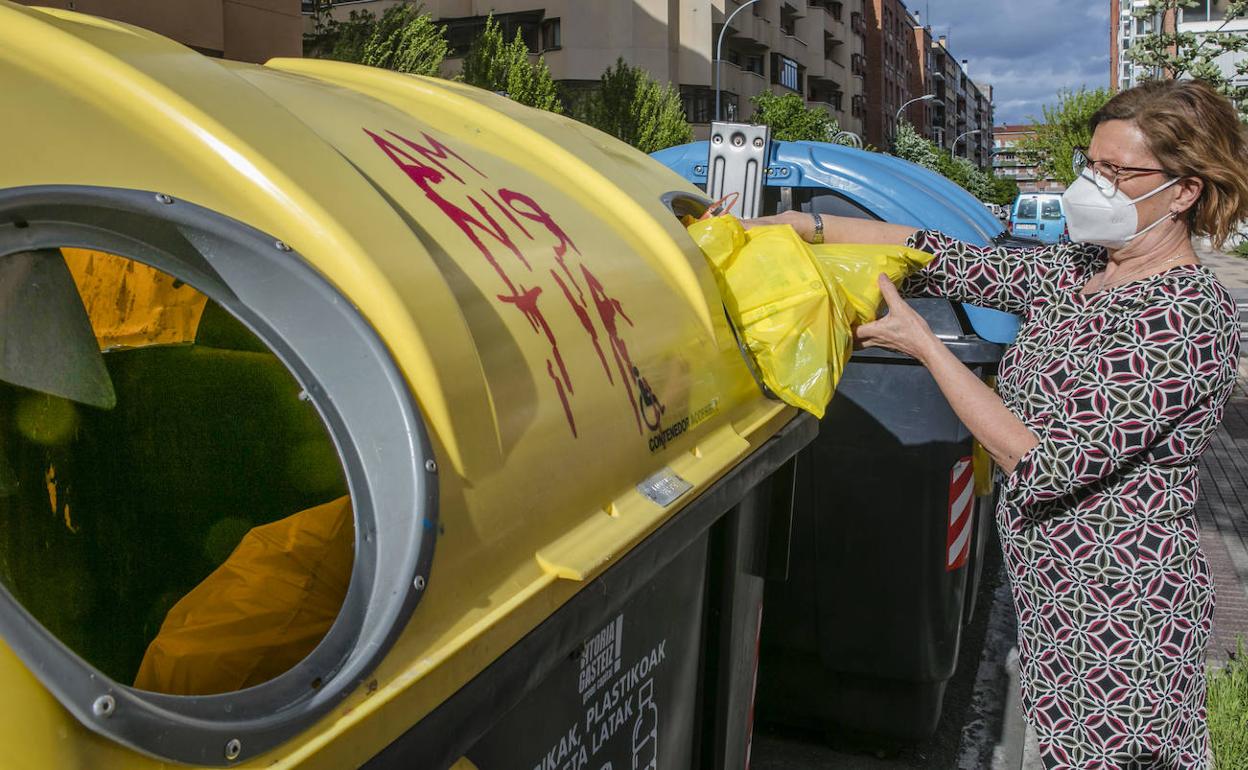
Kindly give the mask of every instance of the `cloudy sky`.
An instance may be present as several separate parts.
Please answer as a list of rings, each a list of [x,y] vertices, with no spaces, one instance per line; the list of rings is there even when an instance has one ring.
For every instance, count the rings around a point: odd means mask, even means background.
[[[1109,0],[903,0],[910,10],[919,12],[933,28],[933,36],[948,34],[950,51],[959,59],[968,59],[971,77],[978,82],[994,85],[995,123],[1025,123],[1030,116],[1042,117],[1042,105],[1053,103],[1059,88],[1096,88],[1109,86]]]

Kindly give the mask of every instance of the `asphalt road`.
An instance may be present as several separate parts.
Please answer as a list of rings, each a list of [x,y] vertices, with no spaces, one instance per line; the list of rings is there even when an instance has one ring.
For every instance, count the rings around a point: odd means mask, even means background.
[[[957,670],[946,691],[943,714],[933,737],[920,743],[900,744],[832,732],[814,732],[765,723],[756,727],[751,760],[751,770],[821,770],[828,767],[843,770],[896,770],[902,768],[923,768],[927,770],[991,767],[994,745],[1000,741],[1006,697],[1000,662],[1012,641],[1012,609],[1002,583],[1004,579],[999,552],[994,539],[985,560],[974,618],[963,632]],[[1005,612],[998,611],[990,632],[993,603],[1006,603]],[[1009,619],[1010,627],[1002,628],[1002,619]],[[981,673],[981,657],[986,662]]]

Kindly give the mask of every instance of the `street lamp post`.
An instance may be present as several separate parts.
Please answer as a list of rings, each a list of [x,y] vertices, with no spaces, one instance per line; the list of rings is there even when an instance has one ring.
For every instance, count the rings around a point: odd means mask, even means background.
[[[928,94],[912,99],[906,102],[899,107],[895,114],[892,136],[893,147],[895,152],[896,144],[897,126],[900,120],[902,112],[910,105],[915,103],[929,101],[937,98],[937,94]]]
[[[929,101],[937,98],[936,94],[926,94],[926,95],[909,100],[899,107],[895,115],[895,125],[900,119],[902,112],[911,104],[919,102]]]
[[[715,54],[715,120],[722,120],[721,105],[721,80],[722,48],[724,37],[733,18],[744,9],[761,0],[747,0],[728,16],[719,34]]]
[[[970,135],[974,135],[982,133],[982,129],[976,129],[970,131],[964,132],[956,138],[951,148],[954,155],[956,156],[956,148],[958,143],[964,138]],[[967,156],[969,159],[969,150]]]

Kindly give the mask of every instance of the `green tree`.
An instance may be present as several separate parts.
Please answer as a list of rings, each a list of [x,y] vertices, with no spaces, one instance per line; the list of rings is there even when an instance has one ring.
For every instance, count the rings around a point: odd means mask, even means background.
[[[956,158],[929,140],[919,135],[910,123],[903,122],[898,125],[894,154],[945,176],[974,195],[978,199],[985,202],[1005,204],[1011,202],[1017,193],[1017,184],[1011,180],[999,180],[988,171],[976,168],[968,159]]]
[[[994,186],[993,197],[989,202],[1005,205],[1011,204],[1018,195],[1019,191],[1017,180],[1011,178],[998,176],[994,178]]]
[[[582,94],[574,109],[574,115],[579,119],[647,153],[691,141],[693,134],[676,89],[659,83],[643,68],[630,66],[621,57],[614,66],[607,69],[601,77],[599,87]]]
[[[1198,35],[1191,32],[1178,32],[1173,20],[1177,18],[1180,9],[1197,7],[1206,0],[1150,0],[1134,8],[1133,15],[1138,19],[1165,20],[1150,34],[1138,37],[1125,54],[1126,58],[1160,73],[1169,78],[1191,78],[1206,81],[1237,104],[1241,119],[1248,122],[1248,87],[1241,79],[1248,74],[1248,58],[1241,59],[1231,71],[1223,70],[1216,61],[1218,57],[1248,50],[1248,34],[1225,31],[1225,27],[1232,21],[1248,16],[1248,0],[1225,0],[1225,16],[1220,26],[1212,33]]]
[[[894,154],[898,157],[908,160],[933,171],[942,172],[942,151],[932,142],[921,136],[907,120],[898,124],[896,133]]]
[[[772,140],[791,141],[829,141],[839,130],[838,122],[825,110],[807,107],[801,96],[795,93],[780,95],[765,91],[749,99],[756,109],[752,119],[754,123],[769,126]]]
[[[1076,92],[1066,88],[1058,92],[1056,104],[1043,106],[1043,121],[1031,117],[1034,133],[1018,144],[1019,157],[1026,162],[1036,164],[1039,173],[1056,179],[1064,185],[1070,185],[1075,178],[1072,166],[1074,147],[1087,147],[1091,139],[1089,125],[1090,117],[1111,98],[1109,91],[1103,88],[1090,91],[1082,87]]]
[[[305,36],[305,55],[351,62],[413,74],[436,75],[449,50],[444,27],[434,23],[421,5],[404,3],[388,8],[379,20],[370,12],[351,11],[347,21],[337,21],[327,15],[328,5],[314,10],[314,33]]]
[[[543,58],[539,56],[536,62],[531,62],[528,48],[518,30],[513,42],[507,43],[504,39],[501,27],[491,14],[487,19],[484,30],[474,41],[464,60],[462,77],[465,82],[492,91],[506,93],[508,97],[522,104],[558,113],[564,112],[558,89]]]

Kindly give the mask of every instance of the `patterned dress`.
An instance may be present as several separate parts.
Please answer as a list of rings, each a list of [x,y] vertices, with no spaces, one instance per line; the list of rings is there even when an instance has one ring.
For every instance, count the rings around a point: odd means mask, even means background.
[[[1001,489],[997,525],[1017,611],[1024,710],[1037,735],[1046,768],[1206,768],[1208,747],[1205,707],[1204,650],[1211,628],[1214,598],[1210,571],[1200,547],[1193,509],[1198,493],[1198,461],[1219,424],[1236,379],[1239,345],[1234,302],[1212,273],[1202,266],[1179,265],[1162,273],[1082,297],[1079,290],[1107,261],[1102,248],[1076,244],[1021,250],[973,247],[935,232],[919,232],[909,243],[938,257],[904,287],[910,295],[942,296],[1011,312],[1024,318],[1019,335],[1002,360],[998,385],[1004,404],[1038,436],[1039,444],[1024,455]]]

